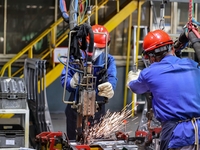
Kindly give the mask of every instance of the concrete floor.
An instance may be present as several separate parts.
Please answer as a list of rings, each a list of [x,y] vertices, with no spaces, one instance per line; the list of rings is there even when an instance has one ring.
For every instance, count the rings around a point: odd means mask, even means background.
[[[52,113],[50,114],[51,116],[53,127],[53,129],[56,133],[56,131],[60,131],[64,133],[66,133],[66,125],[65,114],[63,113]]]

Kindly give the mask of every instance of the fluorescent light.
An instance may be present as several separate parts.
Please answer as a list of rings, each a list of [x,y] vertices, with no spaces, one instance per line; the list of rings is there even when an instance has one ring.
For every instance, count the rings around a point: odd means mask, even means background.
[[[3,42],[4,40],[4,38],[2,37],[0,37],[0,42]]]

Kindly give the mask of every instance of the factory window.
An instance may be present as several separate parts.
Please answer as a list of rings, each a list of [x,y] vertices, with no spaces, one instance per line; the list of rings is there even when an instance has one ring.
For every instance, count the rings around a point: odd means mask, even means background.
[[[129,21],[129,17],[128,17],[123,21],[110,33],[111,35],[111,40],[110,53],[113,55],[122,56],[126,56],[127,54],[127,50],[128,46],[126,45],[130,44],[131,49],[132,51],[133,45],[133,41],[134,33],[132,29],[131,34],[131,39],[130,43],[128,43],[128,37]],[[148,28],[149,22],[149,15],[145,15],[148,14],[149,14],[149,2],[147,2],[142,5],[141,12],[140,26],[147,26]],[[137,26],[138,24],[138,15],[137,8],[132,14],[132,26]],[[141,29],[140,36],[140,40],[142,40],[143,39],[145,35],[143,33]],[[142,50],[141,44],[139,44],[139,54],[141,54]],[[132,53],[131,54],[132,56]]]
[[[6,36],[6,53],[9,54],[17,53],[21,50],[36,37],[39,35],[52,24],[54,20],[55,10],[55,1],[51,0],[48,1],[44,0],[38,0],[34,1],[24,1],[20,3],[16,1],[7,1],[7,13]],[[111,31],[111,39],[110,54],[115,55],[126,56],[127,51],[128,37],[128,32],[129,18],[127,18],[118,25],[115,29]],[[99,16],[98,20],[99,24],[105,24],[117,11],[116,7],[117,5],[116,1],[108,1],[103,7],[98,10]],[[188,3],[178,3],[177,31],[181,29],[183,25],[187,22],[188,18],[183,16],[188,16]],[[142,5],[141,18],[141,25],[150,26],[150,21],[150,4],[152,4],[148,1]],[[160,14],[160,7],[161,1],[153,1],[153,29],[159,28]],[[173,24],[171,21],[172,11],[171,4],[169,1],[165,6],[165,31],[170,32]],[[49,37],[45,37],[40,41],[33,47],[34,53],[39,53],[48,47],[49,47]],[[4,22],[0,26],[0,53],[3,53],[4,31]],[[58,25],[57,31],[57,35],[61,35],[67,27],[65,23]],[[132,21],[133,26],[138,24],[138,13],[136,9],[131,16],[133,16]],[[4,1],[0,1],[0,19],[4,21]],[[120,0],[120,9],[128,0]],[[95,24],[95,14],[90,19],[92,25]],[[200,12],[198,12],[197,21],[200,21]],[[67,6],[69,11],[69,0],[66,0]],[[92,6],[95,6],[95,1],[90,1]],[[140,53],[142,50],[142,44],[139,45]],[[66,40],[62,44],[66,46],[68,42]],[[60,12],[58,9],[58,18],[61,16]],[[141,34],[140,40],[145,36]],[[199,11],[200,7],[198,4],[197,8]],[[132,43],[133,35],[130,39]],[[98,0],[99,4],[102,0]],[[133,46],[130,42],[131,47]]]
[[[18,1],[7,1],[7,29],[6,34],[7,32],[6,39],[7,43],[6,44],[6,53],[9,54],[13,54],[17,53],[29,43],[38,35],[42,33],[50,24],[52,24],[54,13],[54,5],[55,5],[53,0],[49,1],[42,0],[38,1],[23,1],[23,3],[19,3]],[[48,43],[47,42],[47,38],[44,38],[33,47],[34,53],[36,53],[42,50],[44,46],[45,48]]]

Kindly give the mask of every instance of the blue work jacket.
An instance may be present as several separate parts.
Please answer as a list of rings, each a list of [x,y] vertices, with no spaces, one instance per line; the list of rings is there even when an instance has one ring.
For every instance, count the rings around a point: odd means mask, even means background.
[[[113,56],[109,54],[108,53],[107,68],[107,73],[108,77],[107,80],[110,84],[111,83],[113,90],[115,90],[117,83],[117,72],[115,60]],[[105,53],[102,53],[96,60],[93,64],[94,68],[94,74],[92,75],[96,76],[97,80],[96,85],[96,91],[98,92],[97,88],[99,84],[99,81],[101,78],[97,73],[104,68],[105,61],[104,56]],[[75,73],[77,71],[75,71],[68,67],[68,75],[66,85],[66,90],[69,92],[75,92],[75,89],[70,86],[70,81]],[[64,88],[64,84],[66,73],[66,67],[64,67],[64,68],[61,75],[61,83]],[[76,65],[74,65],[70,67],[72,67],[78,69],[78,66]],[[83,57],[84,58],[85,58],[84,53],[82,53]],[[94,67],[97,66],[99,67]],[[103,97],[102,98],[103,100]]]
[[[178,122],[179,121],[184,121],[182,122],[177,124],[173,132],[169,143],[168,148],[178,148],[189,145],[193,145],[195,140],[194,129],[191,121],[185,121],[184,120],[200,117],[200,69],[196,66],[198,66],[197,62],[187,58],[179,58],[171,55],[167,55],[159,62],[155,62],[148,67],[142,70],[137,80],[132,80],[129,84],[130,89],[135,93],[140,94],[147,92],[151,92],[153,96],[152,105],[155,117],[157,119],[162,123],[172,121]],[[197,118],[198,127],[200,132],[200,122]]]

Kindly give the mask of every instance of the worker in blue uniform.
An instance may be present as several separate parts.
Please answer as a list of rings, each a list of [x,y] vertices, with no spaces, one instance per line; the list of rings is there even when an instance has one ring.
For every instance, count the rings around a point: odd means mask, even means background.
[[[101,78],[102,80],[103,75],[99,73],[101,70],[105,69],[105,59],[104,59],[106,54],[105,51],[106,45],[109,45],[110,41],[110,37],[109,33],[105,27],[100,25],[94,25],[93,24],[92,29],[94,33],[94,49],[92,58],[93,60],[93,66],[97,66],[99,67],[94,67],[94,73],[93,75],[97,78],[96,83],[96,101],[100,101],[104,102],[105,98],[110,99],[113,97],[117,82],[117,73],[115,60],[113,56],[109,54],[108,53],[107,68],[107,72],[105,72],[106,78],[106,79],[103,84]],[[70,140],[75,140],[76,138],[76,123],[77,113],[76,109],[72,109],[70,104],[66,106],[65,112],[66,116],[67,134],[67,135]],[[70,68],[68,68],[68,75],[66,83],[66,90],[71,93],[70,94],[69,101],[74,101],[76,88],[79,78],[79,76],[77,72]],[[99,121],[101,117],[105,114],[105,103],[102,103],[101,107],[99,111],[95,113],[95,118],[89,121]],[[61,81],[63,88],[66,74],[66,67],[64,67],[64,68],[61,75]],[[83,60],[86,57],[84,52],[82,52],[82,56]],[[99,33],[106,33],[104,34],[97,34]],[[106,44],[106,38],[108,39]],[[87,37],[87,41],[89,41],[88,39]]]
[[[200,125],[200,68],[198,67],[198,63],[191,59],[187,58],[180,58],[175,55],[174,51],[173,42],[169,35],[162,30],[155,30],[150,32],[145,36],[143,44],[144,53],[143,54],[145,60],[151,65],[141,71],[139,70],[136,72],[130,71],[128,75],[127,83],[127,87],[133,92],[137,94],[143,94],[141,93],[151,92],[153,97],[152,100],[152,106],[155,118],[159,120],[162,124],[162,128],[160,140],[160,150],[174,149],[179,150],[187,150],[198,149],[199,145]]]

